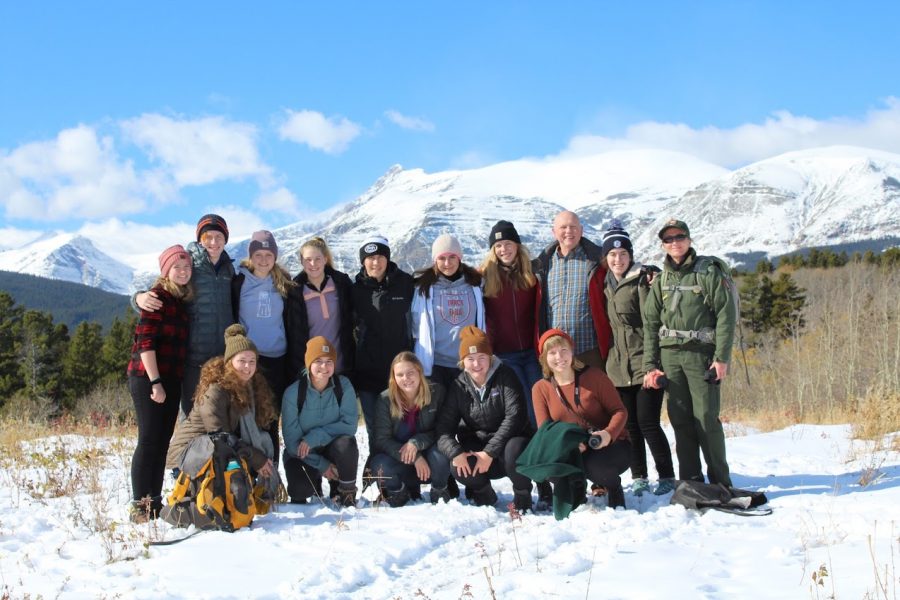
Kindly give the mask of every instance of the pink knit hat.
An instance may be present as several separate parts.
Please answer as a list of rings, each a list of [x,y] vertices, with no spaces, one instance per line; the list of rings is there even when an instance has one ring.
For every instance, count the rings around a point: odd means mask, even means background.
[[[176,244],[168,248],[161,253],[158,260],[161,274],[163,277],[167,277],[169,271],[179,259],[191,259],[182,245]]]

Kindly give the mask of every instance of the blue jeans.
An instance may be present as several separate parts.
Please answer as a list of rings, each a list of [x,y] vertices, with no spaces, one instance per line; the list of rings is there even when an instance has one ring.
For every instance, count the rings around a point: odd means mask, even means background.
[[[408,488],[417,489],[422,482],[418,479],[414,465],[404,463],[384,453],[379,453],[371,459],[370,470],[378,480],[381,489],[397,491],[405,483]],[[437,449],[436,444],[420,453],[426,460],[431,471],[431,478],[427,481],[432,483],[433,487],[443,488],[447,485],[451,468],[449,459]]]
[[[497,354],[504,364],[510,367],[515,373],[522,384],[524,393],[523,398],[526,405],[530,422],[535,429],[537,429],[536,420],[532,398],[532,389],[535,383],[542,378],[542,372],[534,350],[528,349],[520,351],[508,353],[501,353]]]

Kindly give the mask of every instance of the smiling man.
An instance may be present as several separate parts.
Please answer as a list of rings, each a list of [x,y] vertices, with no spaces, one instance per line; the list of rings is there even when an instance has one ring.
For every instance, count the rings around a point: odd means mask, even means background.
[[[606,314],[603,284],[607,268],[602,260],[600,247],[583,237],[583,228],[577,215],[570,211],[561,211],[554,219],[552,230],[555,240],[533,261],[533,269],[540,282],[538,318],[539,335],[549,329],[554,328],[564,331],[573,338],[576,357],[586,364],[603,368],[611,340],[611,332]]]

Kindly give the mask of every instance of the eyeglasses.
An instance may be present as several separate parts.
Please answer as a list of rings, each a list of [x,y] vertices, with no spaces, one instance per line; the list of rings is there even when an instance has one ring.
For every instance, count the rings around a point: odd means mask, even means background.
[[[661,239],[664,244],[671,244],[677,241],[679,242],[688,239],[688,235],[684,234],[675,234],[677,235],[668,236]]]

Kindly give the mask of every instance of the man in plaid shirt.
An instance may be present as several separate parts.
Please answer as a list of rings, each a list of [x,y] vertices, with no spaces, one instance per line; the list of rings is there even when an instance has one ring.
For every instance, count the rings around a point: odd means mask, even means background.
[[[552,230],[555,240],[534,260],[533,269],[540,282],[538,298],[538,335],[551,328],[562,329],[574,340],[576,357],[586,364],[603,368],[612,340],[610,327],[607,319],[603,284],[606,273],[606,266],[601,255],[601,248],[583,236],[583,228],[577,215],[569,211],[562,211],[555,217]]]

